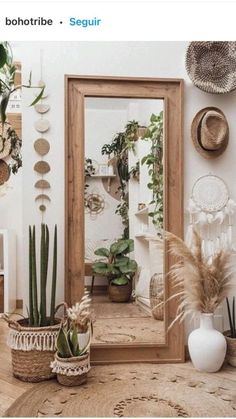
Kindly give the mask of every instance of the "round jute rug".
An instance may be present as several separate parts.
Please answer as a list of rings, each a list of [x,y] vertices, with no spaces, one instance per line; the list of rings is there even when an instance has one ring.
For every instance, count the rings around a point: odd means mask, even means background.
[[[80,387],[62,387],[54,381],[37,384],[19,398],[15,402],[6,413],[6,417],[100,417],[236,417],[236,378],[229,373],[203,374],[193,370],[190,365],[164,365],[142,364],[99,366],[92,368],[89,374],[88,383]]]

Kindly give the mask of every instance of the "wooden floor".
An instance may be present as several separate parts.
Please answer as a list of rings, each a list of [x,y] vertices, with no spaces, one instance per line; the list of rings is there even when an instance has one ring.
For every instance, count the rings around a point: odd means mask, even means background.
[[[16,379],[12,376],[10,351],[7,346],[6,343],[8,328],[4,321],[0,318],[0,417],[4,416],[4,413],[18,397],[22,395],[25,391],[29,389],[33,386],[37,386],[37,384],[24,383]],[[235,381],[235,387],[236,385],[236,369],[227,365],[225,365],[222,370],[214,375],[216,377],[228,379],[230,380],[232,385],[232,380]],[[184,365],[184,368],[191,369],[194,375],[195,370],[189,362]]]
[[[24,383],[17,379],[12,376],[10,351],[6,344],[8,328],[5,322],[0,318],[0,417],[2,417],[6,409],[21,395],[28,389],[34,385],[29,383]]]

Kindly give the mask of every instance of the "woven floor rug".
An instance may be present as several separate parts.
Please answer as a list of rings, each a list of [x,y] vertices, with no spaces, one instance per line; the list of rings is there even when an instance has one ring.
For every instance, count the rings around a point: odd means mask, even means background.
[[[236,417],[236,379],[234,371],[228,370],[215,374],[205,374],[195,371],[190,364],[168,365],[137,364],[122,365],[98,366],[92,368],[89,374],[88,383],[80,387],[62,387],[54,381],[36,384],[13,404],[6,413],[6,417],[121,417]]]

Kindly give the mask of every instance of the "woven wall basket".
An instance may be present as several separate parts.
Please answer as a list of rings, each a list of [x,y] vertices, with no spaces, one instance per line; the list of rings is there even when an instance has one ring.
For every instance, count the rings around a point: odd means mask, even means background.
[[[90,369],[90,357],[88,352],[85,355],[77,357],[65,358],[61,358],[55,353],[55,360],[51,363],[52,371],[57,374],[57,379],[59,383],[65,386],[77,386],[82,384],[87,381],[87,374]]]
[[[152,316],[157,320],[161,320],[161,322],[164,318],[164,291],[163,274],[154,274],[151,279],[150,284],[150,303],[152,312]]]
[[[8,323],[10,329],[8,339],[8,345],[11,349],[13,374],[17,378],[23,381],[30,382],[38,382],[55,377],[55,373],[52,372],[50,365],[53,360],[56,349],[55,347],[57,335],[60,327],[60,319],[56,319],[56,325],[45,327],[31,327],[27,326],[28,322],[28,319],[22,319],[17,321],[11,320],[8,316],[4,315],[3,317]]]

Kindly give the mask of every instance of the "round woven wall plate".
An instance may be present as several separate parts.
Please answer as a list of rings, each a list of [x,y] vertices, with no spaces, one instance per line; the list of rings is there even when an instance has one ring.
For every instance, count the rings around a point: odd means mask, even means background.
[[[50,109],[50,105],[41,103],[39,103],[34,106],[34,107],[36,111],[37,112],[41,114],[47,113]]]
[[[42,156],[46,155],[49,151],[50,149],[50,145],[49,143],[46,139],[42,138],[38,138],[34,143],[34,148],[37,153]]]
[[[208,93],[212,93],[221,94],[229,92],[236,89],[236,42],[191,42],[188,47],[186,55],[186,69],[191,80],[196,87]]]
[[[2,185],[9,179],[10,175],[10,169],[8,165],[4,160],[0,160],[0,185]]]
[[[43,161],[38,161],[34,166],[34,170],[39,173],[41,174],[45,174],[49,172],[50,170],[50,166],[47,162]]]
[[[42,194],[38,195],[35,199],[35,201],[40,200],[48,200],[50,203],[51,200],[49,196],[45,194]]]
[[[35,128],[37,131],[42,133],[48,131],[50,127],[50,122],[46,119],[40,119],[36,121],[34,125],[35,125]]]
[[[42,189],[49,189],[51,187],[49,182],[43,179],[39,180],[35,183],[34,187],[35,185],[35,188]]]
[[[227,203],[229,198],[228,190],[226,185],[224,181],[220,178],[214,175],[206,175],[199,178],[195,183],[192,190],[192,198],[198,207],[202,210],[206,212],[213,212],[222,210]]]

